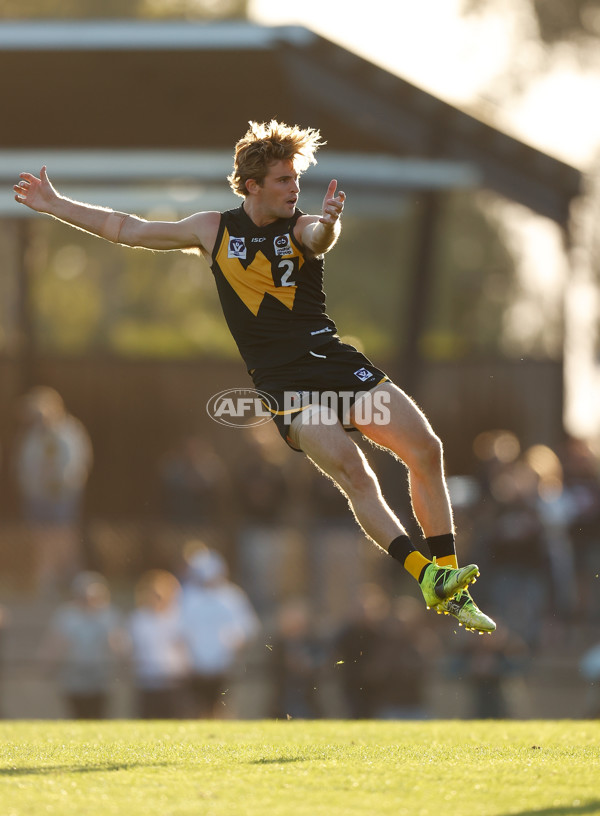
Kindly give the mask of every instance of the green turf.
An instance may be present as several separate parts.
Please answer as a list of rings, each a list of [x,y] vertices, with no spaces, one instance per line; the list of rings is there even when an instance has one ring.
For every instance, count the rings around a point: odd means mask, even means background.
[[[187,816],[351,816],[359,814],[498,816],[516,814],[538,816],[579,816],[600,813],[600,722],[569,721],[545,722],[340,722],[139,722],[119,721],[96,723],[8,721],[0,724],[0,816],[112,816]]]

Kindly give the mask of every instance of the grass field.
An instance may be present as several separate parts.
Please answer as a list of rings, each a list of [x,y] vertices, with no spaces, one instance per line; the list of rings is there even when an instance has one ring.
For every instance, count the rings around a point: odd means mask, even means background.
[[[57,721],[15,722],[0,723],[0,816],[101,816],[188,816],[351,816],[355,814],[429,816],[435,814],[569,816],[600,813],[600,722],[575,721],[417,722],[296,721],[284,722],[137,722],[122,721],[77,723]]]

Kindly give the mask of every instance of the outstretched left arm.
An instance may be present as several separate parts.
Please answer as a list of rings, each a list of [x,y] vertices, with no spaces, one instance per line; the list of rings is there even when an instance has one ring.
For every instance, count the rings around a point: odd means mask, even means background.
[[[346,198],[345,193],[340,191],[336,197],[337,180],[331,180],[323,204],[321,217],[313,216],[302,216],[298,222],[298,238],[309,251],[316,256],[322,255],[331,249],[336,242],[341,230],[341,216]]]

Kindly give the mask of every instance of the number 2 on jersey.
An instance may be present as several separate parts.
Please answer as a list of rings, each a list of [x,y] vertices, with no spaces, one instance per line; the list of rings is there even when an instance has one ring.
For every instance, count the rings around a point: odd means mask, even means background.
[[[298,284],[292,278],[293,273],[297,270],[297,258],[292,259],[281,259],[277,265],[277,276],[275,282],[275,286],[295,286]]]

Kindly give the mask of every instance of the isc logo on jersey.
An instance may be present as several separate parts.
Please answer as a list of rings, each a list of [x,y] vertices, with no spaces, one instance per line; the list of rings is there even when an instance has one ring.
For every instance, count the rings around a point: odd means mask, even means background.
[[[230,236],[228,247],[228,258],[235,258],[246,259],[246,252],[245,237],[236,237]]]
[[[289,234],[285,234],[274,238],[274,248],[276,256],[283,256],[292,255],[293,251],[291,246]]]

